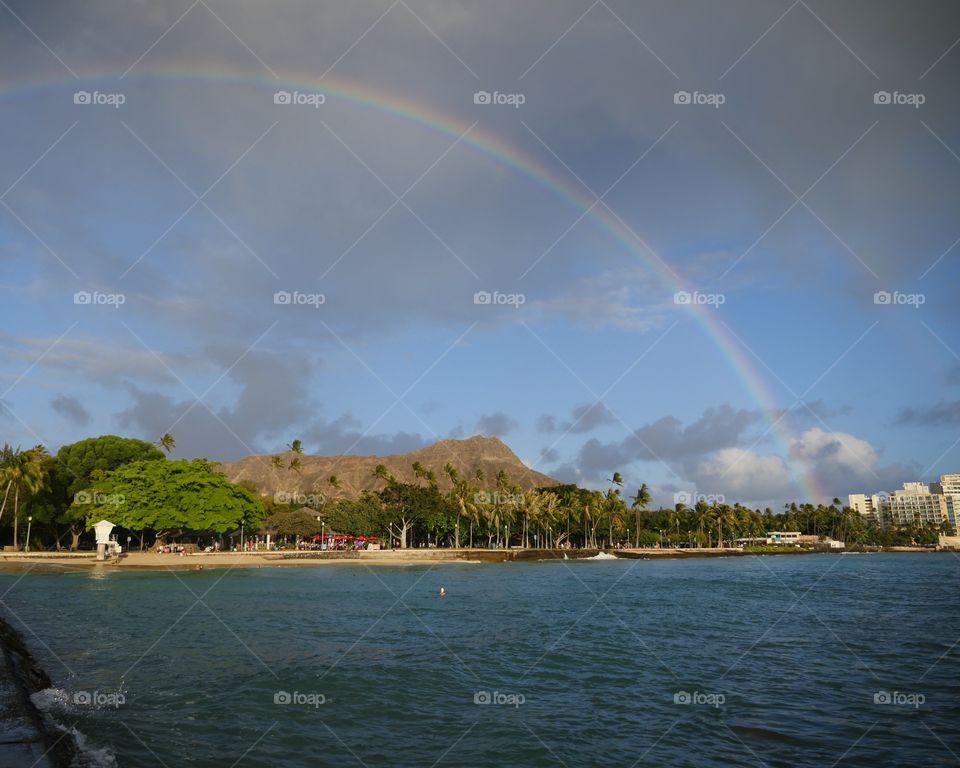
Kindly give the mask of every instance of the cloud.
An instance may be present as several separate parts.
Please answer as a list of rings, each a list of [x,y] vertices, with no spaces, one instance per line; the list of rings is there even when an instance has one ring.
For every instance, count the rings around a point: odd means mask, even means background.
[[[546,447],[540,450],[540,461],[544,464],[552,464],[557,462],[560,458],[559,452],[553,448]]]
[[[532,303],[532,308],[548,315],[559,315],[583,327],[594,329],[613,329],[635,332],[643,332],[662,325],[665,311],[676,307],[665,302],[650,302],[649,295],[654,289],[654,283],[648,270],[627,270],[605,271],[598,274],[573,280],[557,296]]]
[[[314,421],[304,433],[304,438],[307,449],[312,453],[324,455],[336,455],[344,453],[367,456],[371,455],[384,456],[412,451],[423,447],[433,442],[432,436],[427,438],[419,434],[402,431],[393,434],[381,433],[369,433],[361,427],[361,423],[348,412],[330,422]]]
[[[548,414],[544,414],[539,417],[536,424],[538,432],[549,433],[558,431],[575,434],[581,434],[589,432],[601,426],[616,423],[617,419],[604,403],[599,401],[575,406],[572,410],[569,420],[558,422],[555,416]]]
[[[860,477],[873,474],[873,469],[878,459],[878,451],[867,441],[844,432],[827,432],[817,426],[802,433],[791,442],[790,449],[791,458],[812,465],[819,476],[829,476],[829,479],[845,477]]]
[[[171,383],[177,381],[168,368],[175,370],[197,366],[197,358],[182,353],[150,352],[130,337],[131,344],[68,336],[62,337],[0,335],[0,348],[7,359],[15,359],[31,365],[40,360],[45,370],[51,370],[111,387],[124,379],[158,383]]]
[[[58,413],[73,423],[79,426],[85,426],[91,422],[91,416],[78,398],[67,396],[58,396],[51,401],[52,408]]]
[[[556,417],[549,414],[543,414],[537,419],[536,426],[539,433],[548,433],[556,431],[557,427]]]
[[[843,404],[836,406],[830,406],[823,399],[818,399],[804,404],[806,407],[798,406],[789,411],[797,421],[824,421],[831,418],[841,417],[850,415],[853,411],[853,407],[848,404]]]
[[[898,463],[880,464],[880,453],[869,441],[844,432],[828,432],[818,428],[812,428],[795,437],[790,443],[790,456],[797,465],[798,472],[807,473],[828,495],[843,498],[850,492],[862,492],[866,489],[883,490],[900,487],[903,482],[913,479],[918,479],[921,471],[919,465]]]
[[[576,434],[589,432],[600,426],[614,423],[618,420],[601,401],[591,404],[586,404],[575,407],[572,414],[572,420],[561,425],[562,430]]]
[[[900,411],[896,418],[896,424],[910,426],[930,426],[951,427],[960,424],[960,401],[941,401],[935,405],[924,408],[915,408],[909,407]]]
[[[476,428],[481,434],[501,437],[506,435],[519,425],[513,418],[502,412],[499,411],[494,413],[482,415],[476,423]]]
[[[794,495],[796,491],[790,471],[782,457],[775,455],[761,455],[749,450],[731,447],[720,450],[698,465],[694,477],[698,493],[725,495],[729,503],[740,499],[754,504],[759,500],[786,498]]]
[[[757,422],[760,413],[724,405],[705,410],[699,419],[686,426],[675,416],[666,416],[640,427],[620,442],[603,443],[596,439],[588,440],[580,450],[580,464],[585,472],[612,471],[637,461],[688,462],[716,450],[737,445],[748,427]]]

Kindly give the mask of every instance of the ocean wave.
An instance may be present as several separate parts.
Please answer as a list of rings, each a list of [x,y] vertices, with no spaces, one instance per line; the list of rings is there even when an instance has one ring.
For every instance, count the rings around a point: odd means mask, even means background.
[[[91,743],[88,737],[74,726],[68,727],[57,719],[57,715],[68,714],[75,717],[80,710],[89,710],[90,708],[76,705],[73,694],[62,688],[48,688],[31,694],[30,699],[53,732],[70,734],[77,748],[77,754],[71,768],[116,768],[117,762],[115,755],[107,746],[99,747]]]

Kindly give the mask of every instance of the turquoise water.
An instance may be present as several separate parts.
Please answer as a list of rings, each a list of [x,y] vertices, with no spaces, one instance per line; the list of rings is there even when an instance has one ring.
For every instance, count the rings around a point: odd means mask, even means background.
[[[368,568],[357,566],[168,572],[3,574],[0,578],[4,614],[20,629],[57,687],[37,699],[52,718],[83,735],[91,762],[133,766],[503,766],[954,765],[960,750],[960,561],[952,555],[877,554],[655,561],[584,561]]]

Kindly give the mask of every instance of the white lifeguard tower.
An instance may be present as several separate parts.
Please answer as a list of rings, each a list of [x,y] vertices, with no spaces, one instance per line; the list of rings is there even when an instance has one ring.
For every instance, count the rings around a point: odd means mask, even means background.
[[[99,561],[105,560],[108,554],[112,557],[117,556],[121,553],[122,549],[121,545],[114,540],[110,540],[110,534],[116,525],[106,520],[102,520],[92,526],[95,530],[97,549],[96,559]]]

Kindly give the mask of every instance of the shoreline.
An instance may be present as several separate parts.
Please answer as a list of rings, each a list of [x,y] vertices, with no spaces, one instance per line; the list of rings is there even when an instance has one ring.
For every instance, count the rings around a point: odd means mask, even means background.
[[[410,566],[443,563],[483,564],[513,562],[561,561],[597,558],[603,553],[615,559],[636,560],[694,559],[724,557],[779,556],[822,554],[899,553],[934,553],[941,551],[917,547],[898,547],[833,550],[785,548],[754,551],[729,548],[674,549],[670,548],[610,549],[522,549],[496,550],[475,548],[342,551],[324,552],[307,550],[299,551],[198,553],[190,555],[160,554],[150,551],[125,553],[117,560],[97,561],[93,552],[74,553],[64,552],[0,553],[0,571],[20,571],[40,568],[70,572],[95,570],[106,571],[202,570],[208,568],[310,567],[349,564],[371,566]]]
[[[51,680],[32,657],[21,636],[4,618],[0,616],[0,652],[4,661],[0,671],[0,765],[11,768],[66,768],[73,765],[79,751],[72,734],[68,731],[57,732],[32,702],[30,695],[51,687]]]

